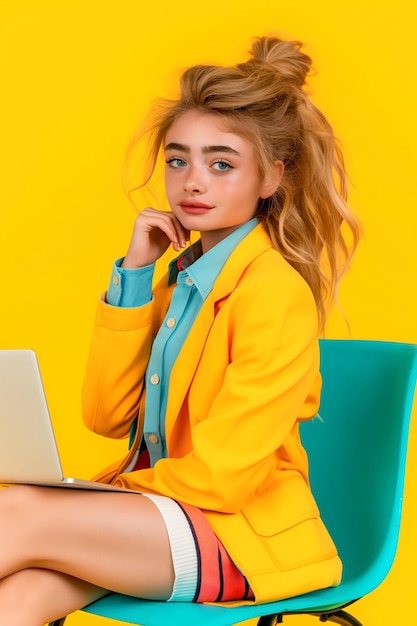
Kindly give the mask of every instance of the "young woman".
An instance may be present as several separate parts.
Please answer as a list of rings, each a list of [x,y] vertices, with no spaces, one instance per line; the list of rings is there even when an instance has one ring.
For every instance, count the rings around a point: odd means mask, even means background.
[[[234,67],[195,66],[182,74],[180,98],[161,107],[153,124],[148,181],[161,154],[165,161],[165,183],[170,212],[148,207],[138,214],[126,256],[115,263],[109,289],[99,303],[83,392],[84,421],[90,429],[113,438],[132,437],[128,457],[96,476],[98,481],[115,483],[122,491],[110,493],[18,486],[0,492],[0,535],[4,538],[0,568],[0,622],[13,626],[38,626],[65,615],[112,591],[150,599],[203,602],[236,600],[264,602],[339,584],[342,568],[336,549],[323,524],[309,488],[307,459],[299,437],[299,423],[318,413],[320,386],[318,338],[324,323],[327,303],[335,297],[338,281],[351,256],[341,230],[349,227],[355,248],[359,229],[346,204],[346,175],[330,124],[311,102],[303,88],[311,63],[299,44],[270,37],[254,41],[251,59]],[[152,288],[154,265],[171,244],[178,254],[162,281]],[[187,248],[191,230],[201,234],[197,242]]]

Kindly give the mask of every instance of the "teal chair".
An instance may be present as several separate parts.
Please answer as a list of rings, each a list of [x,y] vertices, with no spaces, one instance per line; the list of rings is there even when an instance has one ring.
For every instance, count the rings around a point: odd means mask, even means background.
[[[269,626],[282,622],[285,615],[303,613],[318,617],[322,623],[327,621],[346,626],[363,626],[343,608],[376,589],[388,573],[395,557],[400,525],[409,423],[417,374],[417,345],[399,343],[353,340],[321,340],[323,390],[320,417],[303,424],[301,428],[303,442],[309,452],[311,484],[325,522],[337,545],[344,567],[343,580],[339,586],[272,603],[232,608],[184,603],[167,603],[141,600],[117,594],[112,594],[86,607],[84,611],[130,624],[149,626],[228,626],[253,618],[259,618],[258,626]],[[64,618],[49,624],[55,626],[64,624]]]

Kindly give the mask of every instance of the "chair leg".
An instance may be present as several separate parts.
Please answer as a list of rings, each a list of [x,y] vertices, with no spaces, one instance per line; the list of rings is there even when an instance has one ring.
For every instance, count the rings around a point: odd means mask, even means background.
[[[337,612],[329,614],[324,614],[320,616],[320,622],[330,622],[338,624],[342,626],[364,626],[358,620],[348,613],[342,610],[337,611]]]
[[[64,623],[66,619],[66,617],[64,617],[49,623],[49,626],[63,626]]]
[[[283,622],[283,618],[281,614],[277,614],[273,615],[268,615],[260,617],[258,623],[257,621],[257,626],[275,626],[276,624],[280,624]]]

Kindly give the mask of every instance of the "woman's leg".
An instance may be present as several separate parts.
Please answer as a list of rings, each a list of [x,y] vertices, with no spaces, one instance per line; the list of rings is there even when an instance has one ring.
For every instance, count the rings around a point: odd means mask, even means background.
[[[5,578],[0,581],[0,624],[6,624],[10,626],[40,626],[63,617],[84,606],[108,594],[108,591],[67,575],[49,570],[32,568],[23,570]]]
[[[167,599],[172,591],[174,576],[169,540],[164,522],[156,506],[147,498],[135,494],[116,492],[87,491],[27,486],[17,486],[0,491],[0,536],[2,540],[0,564],[0,623],[10,623],[2,620],[1,609],[4,595],[9,594],[13,584],[27,585],[22,570],[36,570],[40,568],[68,575],[57,579],[66,588],[87,590],[87,598],[81,592],[79,607],[90,601],[89,592],[97,593],[97,587],[149,599]],[[13,575],[20,571],[22,578],[13,583]],[[85,581],[94,587],[80,587],[79,581]],[[32,624],[28,613],[26,624]],[[78,608],[76,601],[72,609]]]

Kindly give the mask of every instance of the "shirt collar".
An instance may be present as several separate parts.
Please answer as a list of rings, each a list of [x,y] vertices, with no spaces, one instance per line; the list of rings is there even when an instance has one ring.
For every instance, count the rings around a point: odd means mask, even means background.
[[[258,219],[254,218],[243,224],[207,252],[202,255],[201,240],[199,240],[178,256],[169,264],[167,282],[168,286],[176,282],[183,282],[187,276],[191,278],[194,284],[204,300],[210,292],[214,283],[228,258],[238,244],[258,223]]]

